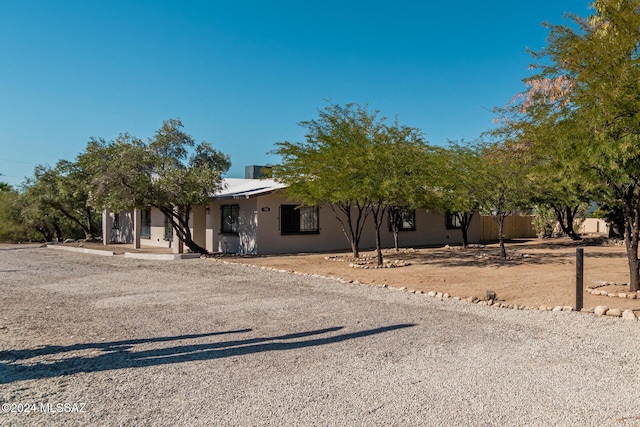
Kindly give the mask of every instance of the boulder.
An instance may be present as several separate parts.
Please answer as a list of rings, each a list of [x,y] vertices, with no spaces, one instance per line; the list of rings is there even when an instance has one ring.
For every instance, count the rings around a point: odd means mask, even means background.
[[[594,310],[594,314],[597,316],[602,316],[606,314],[609,309],[607,306],[597,306]]]
[[[624,310],[622,314],[622,318],[626,320],[637,321],[637,319],[633,311],[631,310]]]
[[[615,317],[621,317],[622,315],[622,310],[615,308],[611,308],[613,309],[609,309],[606,313],[606,316]]]

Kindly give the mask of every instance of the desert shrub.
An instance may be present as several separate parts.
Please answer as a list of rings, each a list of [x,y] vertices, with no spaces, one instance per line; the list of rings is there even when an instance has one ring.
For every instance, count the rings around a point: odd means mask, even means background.
[[[535,209],[535,213],[532,219],[532,225],[537,234],[538,238],[549,238],[553,236],[556,229],[557,223],[556,216],[553,209],[548,207],[543,206],[539,206]]]

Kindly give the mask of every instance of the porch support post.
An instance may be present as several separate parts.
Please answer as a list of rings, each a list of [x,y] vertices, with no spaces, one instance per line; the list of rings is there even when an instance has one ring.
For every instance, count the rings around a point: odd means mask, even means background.
[[[194,242],[200,246],[206,249],[206,212],[204,206],[200,206],[194,208],[192,212],[192,233]]]
[[[184,244],[180,239],[174,229],[172,247],[172,252],[177,254],[181,254],[184,253]]]
[[[139,208],[135,208],[133,212],[133,218],[134,240],[134,249],[140,249],[141,245],[141,211]]]
[[[105,208],[102,213],[102,235],[103,245],[109,245],[111,242],[111,225],[112,227],[111,220],[111,209]]]

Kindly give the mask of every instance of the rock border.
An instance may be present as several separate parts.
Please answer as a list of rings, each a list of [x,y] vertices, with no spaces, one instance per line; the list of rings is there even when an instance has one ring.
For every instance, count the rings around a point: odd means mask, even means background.
[[[357,261],[353,260],[349,258],[344,258],[340,256],[325,256],[324,259],[329,261],[338,262],[349,262],[348,266],[351,268],[374,269],[385,268],[392,268],[405,267],[411,265],[411,263],[403,260],[393,260],[383,259],[383,265],[380,266],[376,265],[370,265],[371,262],[377,259],[375,256],[370,256],[362,257]]]
[[[586,287],[585,291],[593,295],[597,295],[610,297],[621,298],[636,299],[640,299],[640,290],[635,292],[619,292],[617,293],[598,290],[598,288],[609,286],[629,286],[625,283],[623,284],[619,284],[612,282],[602,282],[602,283]]]
[[[457,296],[451,296],[450,294],[436,291],[425,292],[420,290],[412,290],[405,286],[399,287],[391,286],[387,284],[375,285],[371,285],[355,280],[348,280],[333,276],[325,276],[317,274],[304,273],[293,270],[278,269],[273,267],[263,266],[259,266],[254,264],[233,262],[218,258],[207,258],[217,262],[229,265],[237,265],[269,271],[281,273],[286,273],[301,276],[333,280],[343,284],[348,284],[370,286],[378,287],[426,296],[443,300],[448,299],[480,305],[489,306],[499,308],[516,310],[561,312],[576,312],[575,308],[570,306],[530,306],[514,304],[510,304],[494,300],[481,299],[475,296],[464,298]],[[638,321],[640,317],[636,317],[635,313],[631,310],[611,309],[605,306],[598,306],[592,309],[583,308],[580,312],[586,314],[593,314],[597,317],[620,318],[630,321]]]

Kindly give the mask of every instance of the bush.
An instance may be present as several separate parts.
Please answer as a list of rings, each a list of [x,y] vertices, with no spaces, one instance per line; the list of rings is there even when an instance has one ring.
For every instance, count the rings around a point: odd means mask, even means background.
[[[539,238],[551,238],[554,234],[557,225],[557,221],[556,216],[552,208],[540,206],[536,208],[535,213],[532,220],[532,225],[536,232]]]

